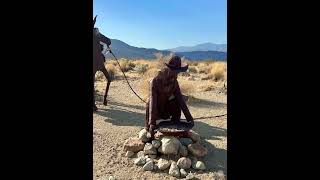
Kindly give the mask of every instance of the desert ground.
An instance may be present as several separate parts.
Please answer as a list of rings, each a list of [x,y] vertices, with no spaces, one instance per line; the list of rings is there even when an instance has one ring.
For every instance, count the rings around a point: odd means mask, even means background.
[[[139,166],[134,165],[131,159],[124,156],[126,152],[122,150],[124,141],[130,137],[137,137],[139,131],[144,127],[145,105],[142,101],[133,94],[123,77],[116,62],[110,60],[105,63],[108,70],[114,79],[111,84],[108,96],[108,106],[102,105],[104,91],[106,86],[106,80],[101,73],[97,73],[95,86],[96,92],[96,103],[99,109],[98,111],[93,113],[93,174],[95,180],[109,179],[110,175],[118,179],[178,179],[169,175],[167,171],[145,171]],[[189,62],[189,72],[179,75],[178,80],[183,93],[189,97],[187,104],[195,122],[193,130],[200,134],[201,138],[201,142],[208,150],[208,154],[203,160],[206,166],[206,170],[202,171],[188,170],[194,173],[196,179],[226,179],[227,169],[227,115],[227,96],[225,84],[226,80],[226,63],[208,61],[195,63]],[[154,75],[157,68],[161,68],[160,61],[154,62],[143,60],[131,62],[127,60],[121,60],[121,65],[125,71],[132,86],[136,92],[144,98],[147,98],[148,80]],[[217,115],[225,115],[220,117],[214,117]]]

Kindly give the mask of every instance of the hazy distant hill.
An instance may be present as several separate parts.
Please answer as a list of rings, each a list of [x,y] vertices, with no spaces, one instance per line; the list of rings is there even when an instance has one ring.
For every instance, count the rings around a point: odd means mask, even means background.
[[[119,40],[115,39],[111,39],[112,43],[111,47],[114,53],[117,57],[117,58],[136,59],[154,59],[155,57],[154,53],[161,53],[164,55],[168,55],[173,51],[164,50],[160,50],[149,48],[140,48],[132,46],[129,45]],[[225,52],[211,51],[195,51],[193,52],[176,52],[175,54],[180,55],[178,56],[183,56],[187,59],[192,60],[203,60],[207,59],[226,60],[227,58],[227,53]],[[109,53],[108,57],[112,59],[112,57]]]
[[[216,51],[227,52],[227,44],[220,44],[208,43],[204,43],[194,46],[182,46],[170,49],[167,49],[167,50],[175,52],[183,52],[200,51]]]

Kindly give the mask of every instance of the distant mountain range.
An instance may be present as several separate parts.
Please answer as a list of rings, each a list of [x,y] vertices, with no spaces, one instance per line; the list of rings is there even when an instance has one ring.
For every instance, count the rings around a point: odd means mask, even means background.
[[[152,48],[140,48],[132,46],[129,45],[122,41],[115,39],[111,39],[112,44],[111,46],[112,50],[117,57],[117,58],[136,59],[155,59],[155,53],[161,53],[165,56],[171,54],[169,53],[173,53],[179,56],[184,57],[189,60],[205,60],[210,59],[226,61],[227,59],[227,52],[225,51],[208,50],[208,49],[212,48],[214,44],[210,43],[206,43],[201,45],[199,45],[192,47],[187,47],[187,51],[180,51],[182,50],[186,50],[186,47],[180,47],[168,50],[160,50]],[[223,49],[222,46],[217,45],[215,46],[220,47],[215,49]],[[109,54],[108,53],[107,58],[111,58],[113,57]],[[191,49],[194,48],[194,51]]]
[[[227,44],[222,44],[206,43],[202,43],[204,44],[200,44],[193,46],[182,46],[170,49],[166,49],[169,51],[178,52],[184,52],[201,51],[216,51],[227,52]]]

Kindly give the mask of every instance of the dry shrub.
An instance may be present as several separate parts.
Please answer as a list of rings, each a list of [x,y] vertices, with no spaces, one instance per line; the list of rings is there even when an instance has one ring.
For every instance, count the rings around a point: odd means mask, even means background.
[[[164,63],[167,63],[171,57],[172,58],[174,55],[174,53],[170,53],[169,55],[165,56],[161,53],[155,53],[154,55],[156,56],[156,60],[157,64],[156,63],[156,68],[160,69],[164,69],[162,68],[166,67]]]
[[[111,79],[112,80],[114,80],[116,77],[117,72],[115,66],[112,64],[108,64],[107,63],[106,68]]]
[[[227,63],[225,62],[216,62],[212,64],[211,67],[209,75],[209,77],[215,81],[221,81],[226,79],[227,77]]]
[[[179,82],[180,90],[181,88],[181,93],[187,96],[188,96],[192,93],[194,92],[195,88],[194,89],[194,84],[191,82],[189,82],[184,80],[180,80]]]
[[[199,73],[209,74],[208,73],[210,72],[211,68],[207,63],[203,62],[202,62],[198,64],[197,68]]]
[[[140,83],[139,88],[142,98],[144,101],[148,101],[149,96],[150,94],[149,95],[150,91],[149,93],[150,81],[152,79],[145,79]]]
[[[139,72],[137,73],[144,74],[148,69],[148,64],[136,64],[134,68],[134,71]]]
[[[205,84],[207,85],[200,86],[199,89],[200,92],[211,91],[216,89],[216,87],[212,84]]]
[[[190,77],[190,74],[187,72],[180,72],[178,75],[181,77]]]
[[[104,75],[101,71],[97,71],[97,73],[95,75],[95,80],[97,81],[101,81],[105,80],[105,76]]]
[[[188,71],[191,73],[197,73],[198,71],[196,67],[197,66],[189,66]]]
[[[128,72],[128,71],[133,69],[135,66],[135,64],[130,61],[125,59],[121,59],[119,63],[121,67],[124,72]]]
[[[116,60],[111,59],[107,59],[105,63],[106,65],[109,64],[113,64],[114,66],[118,66],[117,62],[116,61]]]
[[[190,66],[197,66],[198,64],[198,62],[196,61],[190,61]]]
[[[112,81],[113,80],[114,80],[116,76],[117,72],[115,66],[112,64],[106,64],[105,66],[109,75]],[[97,71],[96,75],[95,76],[96,81],[106,81],[106,77],[105,76],[101,71]]]
[[[149,69],[144,73],[143,78],[146,79],[152,79],[153,78],[159,73],[160,69],[156,68],[151,68]]]

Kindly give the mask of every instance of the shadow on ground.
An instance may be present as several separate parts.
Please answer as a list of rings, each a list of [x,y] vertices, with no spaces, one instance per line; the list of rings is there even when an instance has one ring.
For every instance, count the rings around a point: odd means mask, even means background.
[[[101,108],[95,113],[106,118],[104,121],[107,122],[114,124],[112,125],[125,126],[144,126],[144,120],[145,116],[143,113],[139,113],[116,107],[112,106],[107,109],[101,109]]]
[[[210,101],[203,99],[201,99],[193,97],[189,97],[189,101],[186,103],[190,106],[198,108],[226,108],[227,106],[227,104],[226,103],[222,103],[218,102]]]

